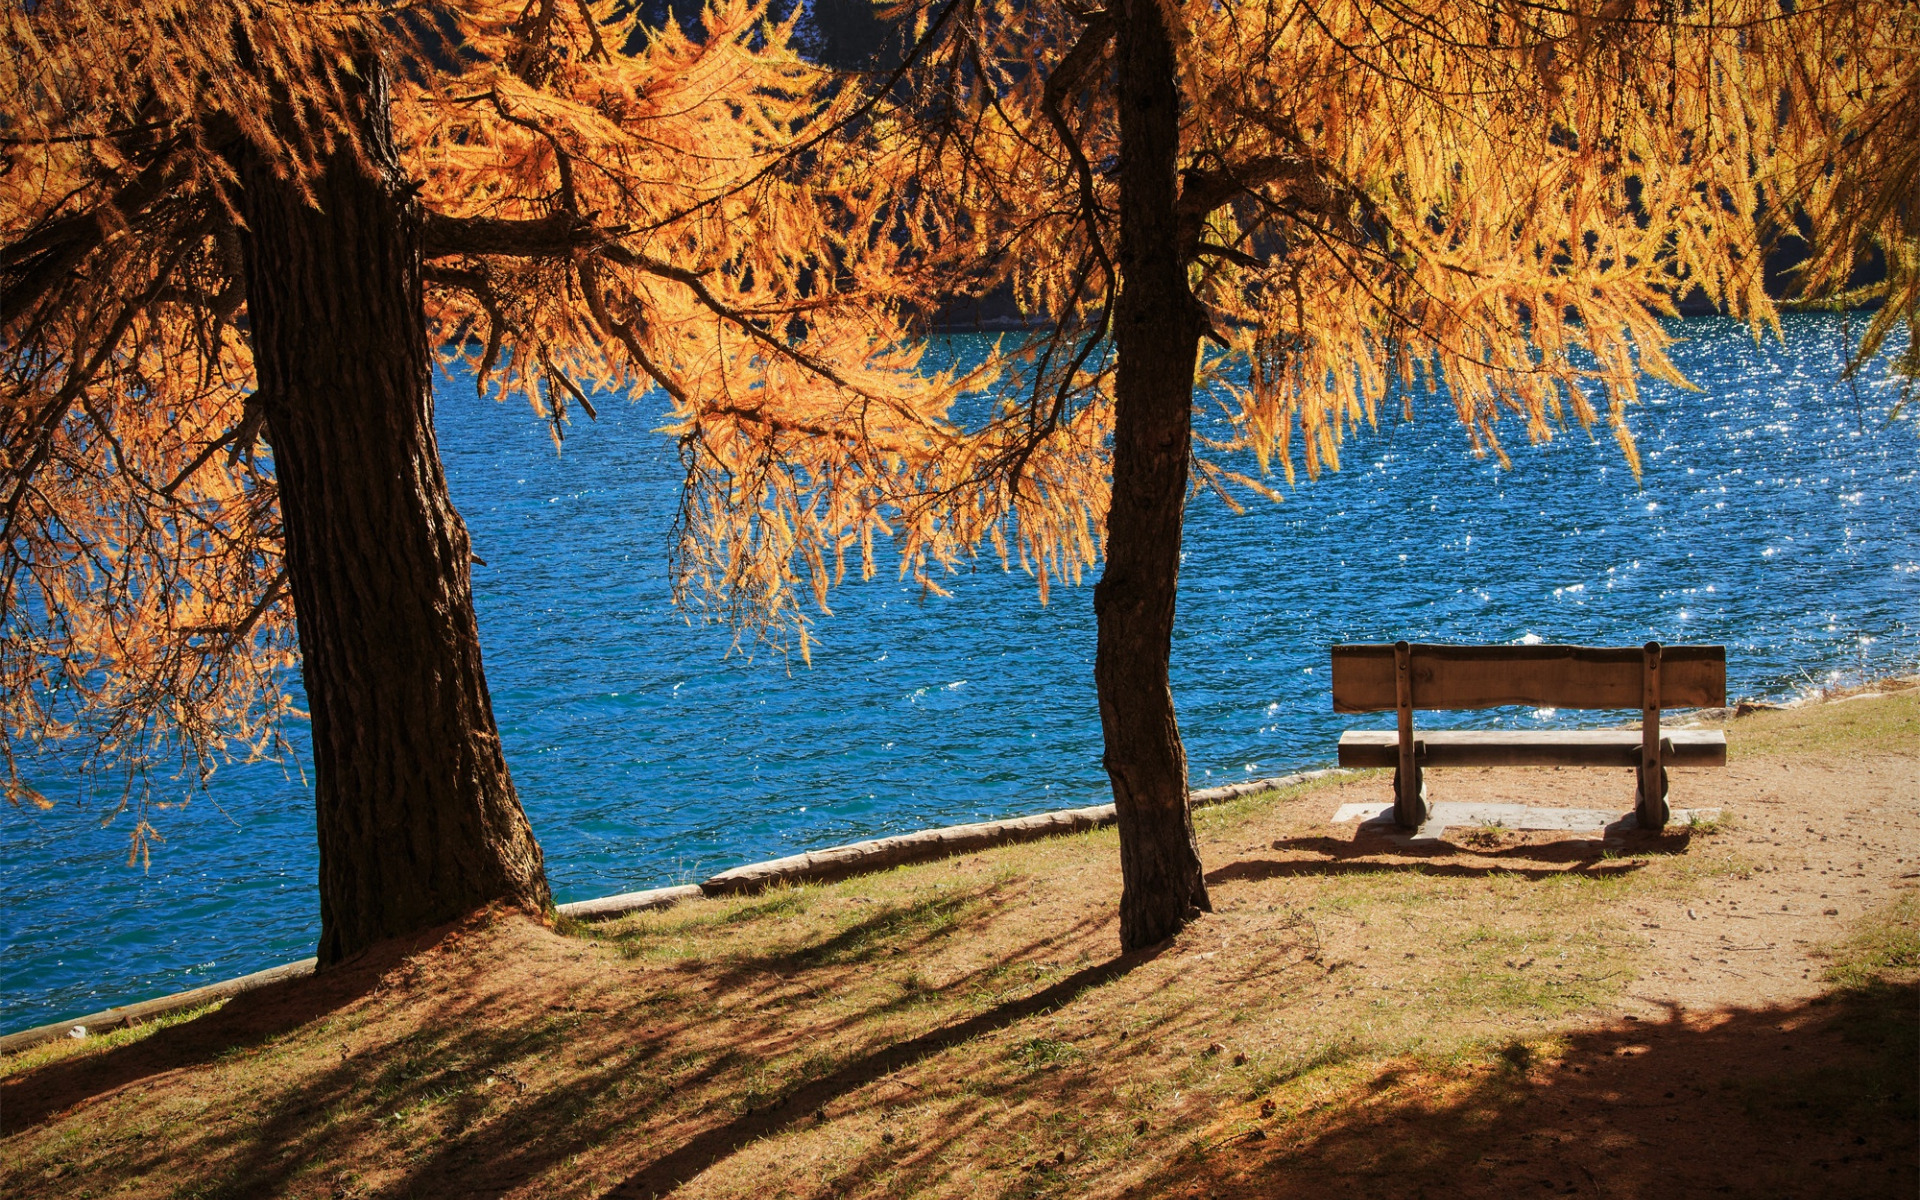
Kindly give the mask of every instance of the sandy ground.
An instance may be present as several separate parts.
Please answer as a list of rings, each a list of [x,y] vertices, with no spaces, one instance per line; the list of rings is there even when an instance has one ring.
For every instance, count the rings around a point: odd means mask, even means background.
[[[1655,901],[1636,907],[1651,955],[1629,996],[1651,1006],[1697,1008],[1791,1003],[1808,999],[1825,989],[1813,950],[1831,943],[1842,928],[1895,891],[1920,887],[1920,761],[1891,755],[1864,757],[1849,764],[1779,761],[1732,766],[1714,785],[1740,800],[1732,809],[1727,841],[1753,864],[1751,871],[1724,876],[1694,900]]]

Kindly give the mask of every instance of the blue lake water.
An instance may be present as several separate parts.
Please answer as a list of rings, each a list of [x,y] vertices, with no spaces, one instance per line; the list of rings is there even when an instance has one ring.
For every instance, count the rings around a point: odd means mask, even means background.
[[[1437,404],[1348,442],[1344,470],[1237,517],[1208,496],[1191,507],[1174,655],[1174,688],[1196,787],[1328,763],[1344,719],[1330,713],[1326,647],[1338,641],[1412,640],[1725,643],[1733,694],[1771,697],[1865,673],[1910,669],[1920,654],[1920,421],[1887,421],[1890,388],[1837,381],[1845,333],[1837,317],[1790,317],[1787,344],[1758,343],[1732,321],[1688,319],[1675,359],[1703,392],[1651,386],[1632,420],[1646,466],[1637,483],[1609,438],[1571,430],[1543,447],[1514,446],[1511,471],[1471,457],[1450,411]],[[1028,578],[985,560],[939,600],[888,576],[838,591],[811,668],[770,655],[728,657],[729,631],[687,622],[671,605],[665,563],[679,472],[654,406],[602,404],[599,422],[576,424],[561,457],[526,408],[476,401],[469,385],[443,387],[438,421],[451,487],[485,561],[474,573],[487,668],[510,765],[561,902],[701,877],[727,866],[878,834],[1105,800],[1093,682],[1091,586],[1064,588],[1043,608]],[[52,761],[38,781],[63,802],[55,811],[0,810],[0,1030],[15,1029],[240,974],[311,954],[318,928],[311,792],[294,767],[226,770],[190,805],[153,816],[166,838],[146,871],[126,865],[127,817],[104,824]],[[1473,714],[1473,720],[1552,724],[1603,720],[1601,714]]]

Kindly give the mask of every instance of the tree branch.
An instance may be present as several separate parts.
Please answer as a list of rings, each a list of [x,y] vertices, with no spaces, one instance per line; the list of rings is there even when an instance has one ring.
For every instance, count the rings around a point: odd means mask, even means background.
[[[451,217],[427,209],[423,214],[423,256],[428,260],[458,256],[564,257],[579,249],[593,247],[617,236],[622,231],[604,229],[564,211],[540,218],[517,220],[482,217]]]
[[[109,209],[131,224],[157,201],[171,194],[180,181],[171,155],[164,152],[129,183],[109,197],[71,216],[51,221],[13,241],[0,246],[0,326],[7,325],[34,306],[47,291],[68,275],[119,226],[105,214]]]

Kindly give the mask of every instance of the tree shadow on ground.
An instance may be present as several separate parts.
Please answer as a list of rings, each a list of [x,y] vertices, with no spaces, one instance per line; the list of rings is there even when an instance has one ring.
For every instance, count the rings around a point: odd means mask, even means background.
[[[897,903],[880,903],[871,913],[824,936],[775,950],[749,953],[734,957],[718,979],[727,986],[759,978],[770,972],[789,972],[825,967],[862,965],[886,958],[915,954],[939,939],[985,921],[1004,890],[999,884],[991,883]],[[750,920],[757,913],[750,907],[728,917],[727,921]]]
[[[1157,956],[1157,949],[1129,954],[1079,971],[1040,991],[912,1039],[881,1047],[828,1076],[804,1084],[780,1096],[764,1110],[751,1110],[733,1121],[707,1130],[646,1164],[605,1195],[606,1200],[642,1200],[665,1195],[753,1141],[770,1136],[825,1109],[830,1102],[947,1049],[1070,1003],[1082,993],[1113,981]]]
[[[991,924],[1003,890],[1000,884],[991,883],[900,903],[880,903],[872,912],[831,932],[804,937],[770,950],[760,944],[704,959],[677,962],[665,968],[662,976],[700,990],[711,1002],[745,999],[764,1010],[793,1006],[834,991],[856,974],[865,975],[898,959],[917,961],[939,952],[945,944],[984,932]],[[1092,936],[1110,922],[1110,913],[1066,923],[1038,940],[997,949],[992,961],[949,978],[939,990],[950,992],[1002,991],[993,981]],[[873,1009],[854,1009],[837,1021],[811,1020],[807,1034],[816,1038],[856,1026],[888,1005]],[[709,925],[748,921],[779,902],[751,906],[704,922]],[[645,944],[649,935],[637,933],[607,939],[631,954]],[[769,1052],[788,1048],[767,1045]]]
[[[122,1052],[99,1056],[122,1064],[106,1088],[40,1088],[63,1099],[39,1104],[39,1115],[75,1116],[71,1106],[181,1066],[211,1065],[245,1115],[126,1142],[62,1168],[71,1182],[101,1170],[122,1181],[162,1179],[209,1197],[279,1194],[445,1196],[496,1195],[597,1164],[573,1189],[630,1196],[668,1190],[766,1137],[813,1122],[825,1108],[860,1122],[878,1094],[927,1071],[927,1061],[970,1040],[1035,1023],[1157,956],[1151,952],[1095,963],[1087,955],[1110,934],[1107,918],[1068,923],[1000,949],[987,963],[940,970],[942,1005],[917,1013],[933,992],[870,986],[878,971],[913,979],[919,957],[970,926],[948,908],[895,904],[822,936],[812,930],[778,952],[583,973],[565,965],[607,952],[542,930],[500,932],[478,970],[464,954],[434,956],[391,973],[384,988],[376,967],[358,989],[335,989],[323,1003],[310,997],[302,1019],[283,996],[276,1020],[240,1037],[237,1026],[205,1026],[189,1043],[171,1036],[203,1021],[154,1035],[167,1049],[133,1061]],[[916,949],[903,959],[868,952],[886,939],[903,939]],[[178,1110],[178,1081],[150,1080],[171,1091],[165,1112]],[[331,972],[311,984],[344,982]],[[566,1082],[552,1087],[549,1063]]]
[[[445,1116],[439,1137],[418,1147],[401,1179],[383,1181],[376,1194],[397,1197],[491,1195],[543,1178],[577,1156],[620,1146],[615,1159],[643,1164],[605,1194],[609,1197],[661,1196],[753,1143],[812,1121],[844,1099],[958,1045],[1055,1010],[1157,957],[1151,949],[1091,966],[920,1035],[857,1048],[822,1073],[786,1080],[763,1093],[754,1081],[758,1064],[792,1051],[791,1033],[768,1025],[701,1030],[716,1052],[689,1058],[694,1013],[667,1020],[657,994],[626,1008],[600,1008],[592,998],[546,1017],[510,1012],[520,998],[482,988],[447,998],[412,1040],[379,1046],[307,1075],[249,1126],[243,1141],[201,1148],[221,1160],[232,1196],[277,1193],[316,1163],[337,1160],[331,1145],[353,1142],[358,1124],[381,1121],[423,1103],[435,1104]],[[596,1065],[571,1071],[565,1088],[529,1088],[513,1073],[545,1057],[561,1055]],[[753,991],[736,964],[708,981],[735,994],[720,1002],[751,1011],[767,998]],[[663,1111],[687,1096],[706,1099],[681,1119],[660,1120]],[[505,1113],[492,1103],[498,1088],[518,1089]],[[361,1110],[340,1124],[323,1118],[351,1103]],[[768,976],[761,988],[778,989],[782,981]]]
[[[1294,1197],[1513,1197],[1564,1195],[1620,1197],[1781,1196],[1913,1197],[1920,1188],[1920,1122],[1916,1121],[1917,988],[1883,983],[1802,1003],[1700,1016],[1671,1010],[1666,1018],[1568,1034],[1544,1056],[1526,1044],[1507,1047],[1502,1065],[1465,1073],[1408,1062],[1390,1065],[1344,1095],[1296,1113],[1248,1111],[1196,1133],[1191,1147],[1125,1193],[1132,1200],[1193,1196],[1278,1200]]]
[[[347,1006],[375,989],[385,974],[410,957],[438,944],[459,926],[449,924],[406,939],[378,945],[352,959],[311,976],[280,981],[239,994],[214,1011],[109,1051],[55,1061],[0,1082],[0,1133],[11,1135],[26,1130],[73,1106],[95,1100],[152,1077],[205,1064],[232,1053],[260,1045]]]

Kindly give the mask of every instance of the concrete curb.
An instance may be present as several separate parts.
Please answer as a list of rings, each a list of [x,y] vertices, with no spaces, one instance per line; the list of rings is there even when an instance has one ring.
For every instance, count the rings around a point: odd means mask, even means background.
[[[949,826],[818,850],[734,868],[698,883],[638,891],[557,906],[559,914],[577,920],[600,921],[707,897],[748,894],[779,883],[824,882],[998,847],[1084,831],[1113,823],[1115,806],[1108,804],[995,821]],[[0,1036],[0,1056],[69,1036],[76,1027],[88,1035],[137,1024],[283,980],[312,975],[318,960],[310,958],[199,988]],[[1196,808],[1223,803],[1243,796],[1349,772],[1334,767],[1192,791],[1189,802]]]
[[[1026,817],[942,827],[819,850],[731,869],[698,884],[706,896],[736,895],[760,890],[777,883],[826,882],[866,873],[1102,827],[1115,821],[1115,805],[1108,804],[1074,809],[1056,810]],[[1191,806],[1203,807],[1345,771],[1327,769],[1191,791]],[[607,916],[620,915],[609,908]]]
[[[284,980],[313,975],[318,959],[307,958],[240,977],[138,1003],[112,1008],[80,1017],[0,1036],[0,1056],[69,1036],[77,1028],[85,1036],[133,1025]]]
[[[705,894],[701,884],[687,884],[637,891],[589,900],[557,905],[557,910],[561,915],[578,920],[604,920],[634,912],[670,907],[682,901],[704,898]]]

